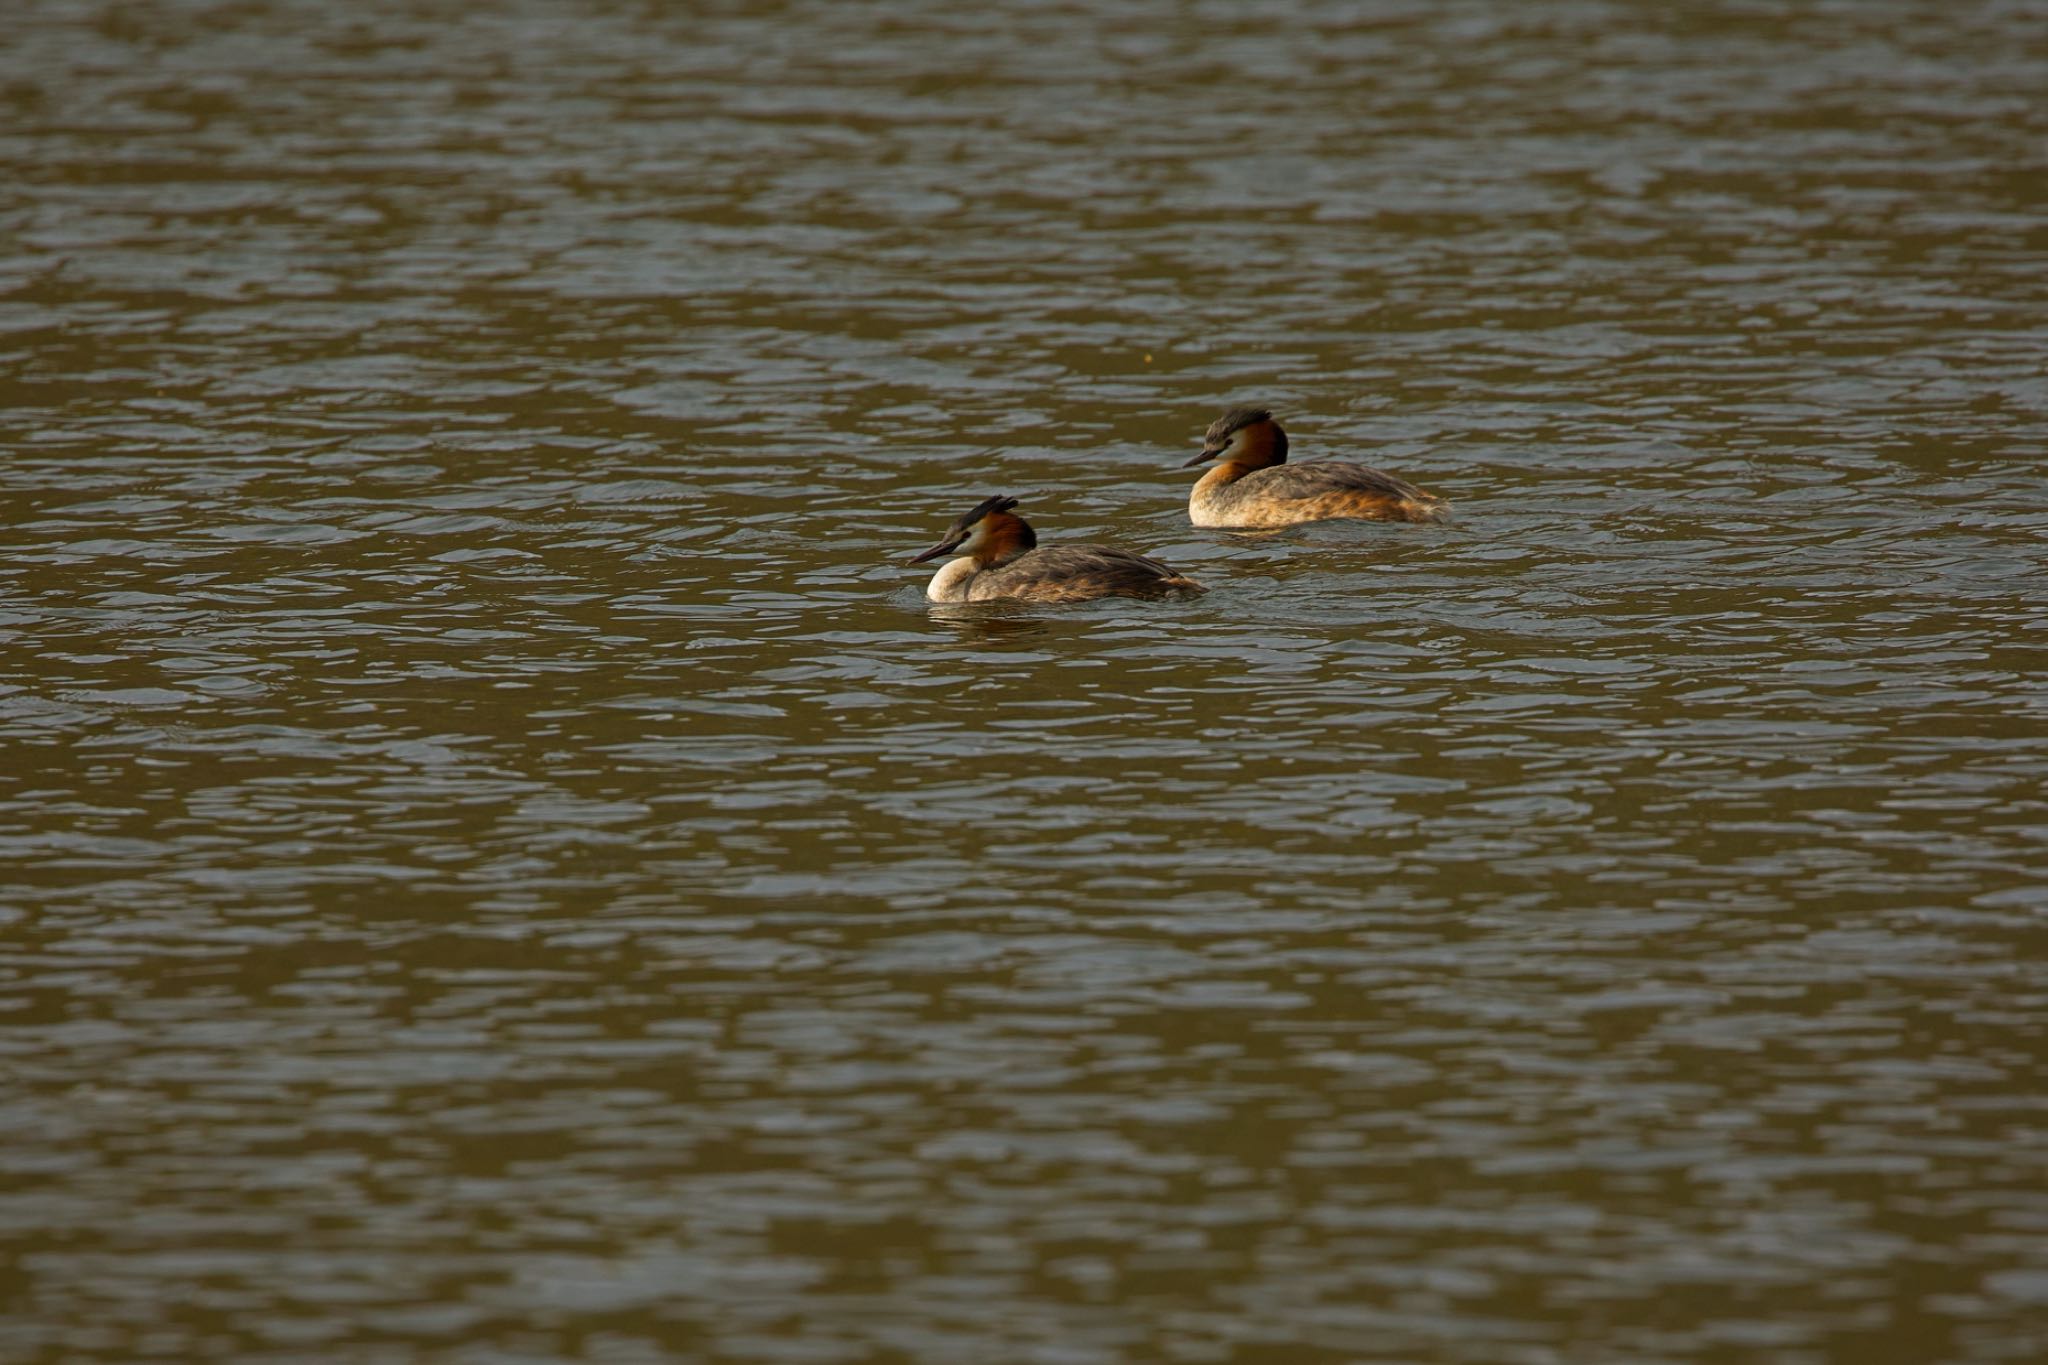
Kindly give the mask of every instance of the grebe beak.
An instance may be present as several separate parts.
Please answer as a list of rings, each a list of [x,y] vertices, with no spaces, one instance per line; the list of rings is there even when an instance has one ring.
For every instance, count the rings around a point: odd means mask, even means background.
[[[905,563],[918,564],[952,552],[960,546],[967,538],[965,533],[941,541],[928,549],[909,558]]]
[[[1196,457],[1185,462],[1180,468],[1186,468],[1195,466],[1211,459],[1222,452],[1227,446],[1210,447],[1206,446]]]

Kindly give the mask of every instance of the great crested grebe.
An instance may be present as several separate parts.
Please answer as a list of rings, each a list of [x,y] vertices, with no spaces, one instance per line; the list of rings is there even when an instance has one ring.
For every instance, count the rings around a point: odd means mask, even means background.
[[[1190,467],[1216,457],[1221,462],[1194,484],[1189,501],[1189,519],[1197,527],[1272,528],[1330,519],[1434,521],[1445,515],[1449,505],[1444,499],[1381,471],[1357,464],[1333,461],[1287,465],[1288,439],[1266,408],[1240,407],[1231,409],[1209,426],[1201,453],[1182,467]]]
[[[1045,602],[1077,602],[1112,596],[1151,598],[1199,594],[1204,588],[1154,559],[1116,548],[1094,545],[1068,545],[1039,548],[1032,527],[1010,510],[1018,505],[1015,499],[998,495],[984,501],[953,522],[938,543],[907,561],[919,564],[959,550],[965,553],[940,567],[926,588],[926,596],[935,603],[1015,599]]]

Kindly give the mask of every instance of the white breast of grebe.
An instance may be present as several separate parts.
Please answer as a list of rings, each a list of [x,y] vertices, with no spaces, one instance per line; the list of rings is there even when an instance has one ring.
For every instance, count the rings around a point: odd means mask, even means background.
[[[971,556],[961,556],[943,565],[934,575],[926,589],[926,597],[933,602],[967,602],[969,588],[978,571],[976,560]]]

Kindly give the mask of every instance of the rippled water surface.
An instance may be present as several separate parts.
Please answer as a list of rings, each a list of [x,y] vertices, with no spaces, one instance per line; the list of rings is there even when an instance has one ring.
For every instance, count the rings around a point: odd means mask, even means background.
[[[2048,12],[2033,4],[1015,4],[25,3],[0,32],[0,874],[0,1356],[33,1362],[166,1359],[1207,1362],[2036,1361],[2048,1356],[2048,725],[2037,652],[2048,620]],[[1187,525],[1190,441],[1233,402],[1279,409],[1300,453],[1363,457],[1451,497],[1453,522],[1237,535]],[[1154,551],[1213,589],[1190,604],[932,608],[904,559],[973,501],[1018,494],[1043,537]]]

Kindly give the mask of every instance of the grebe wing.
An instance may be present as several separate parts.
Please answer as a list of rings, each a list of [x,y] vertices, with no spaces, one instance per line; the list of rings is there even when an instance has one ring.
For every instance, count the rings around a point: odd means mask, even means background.
[[[1003,594],[1089,597],[1136,591],[1185,590],[1200,591],[1200,587],[1156,559],[1113,547],[1085,544],[1048,546],[1032,550],[996,570]]]
[[[1340,493],[1370,493],[1406,501],[1437,502],[1435,496],[1397,477],[1367,466],[1341,461],[1313,461],[1299,464],[1283,464],[1263,472],[1259,482],[1281,496],[1292,498],[1308,498]]]
[[[1124,575],[1166,578],[1175,576],[1173,570],[1157,560],[1115,547],[1082,544],[1040,547],[1003,566],[1003,573],[1031,580]]]

